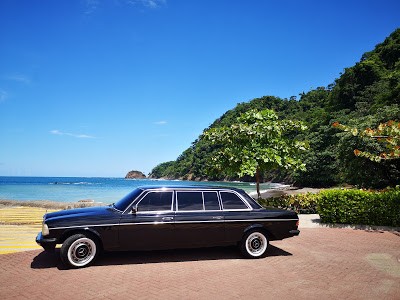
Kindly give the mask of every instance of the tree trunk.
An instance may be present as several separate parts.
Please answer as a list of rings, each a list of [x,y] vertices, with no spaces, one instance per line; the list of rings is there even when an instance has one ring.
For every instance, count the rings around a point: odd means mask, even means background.
[[[259,170],[257,167],[256,174],[256,183],[257,191],[258,199],[262,198],[261,197],[260,188],[260,177]]]

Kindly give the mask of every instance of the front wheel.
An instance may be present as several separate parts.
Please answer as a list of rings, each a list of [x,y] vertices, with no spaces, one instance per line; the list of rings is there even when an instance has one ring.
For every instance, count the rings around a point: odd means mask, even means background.
[[[79,268],[88,266],[97,257],[98,247],[95,240],[83,234],[75,234],[66,239],[63,244],[60,251],[61,260],[66,266],[74,268]]]
[[[265,256],[266,252],[269,242],[266,235],[262,232],[258,230],[252,230],[244,235],[243,239],[240,243],[240,249],[243,255],[248,258],[260,258]]]

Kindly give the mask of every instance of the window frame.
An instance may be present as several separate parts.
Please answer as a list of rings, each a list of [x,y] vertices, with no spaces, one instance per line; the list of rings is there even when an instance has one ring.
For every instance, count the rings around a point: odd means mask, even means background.
[[[223,211],[223,209],[221,199],[218,190],[205,190],[207,191],[202,191],[203,197],[203,201],[204,211],[209,212]],[[216,194],[219,207],[219,209],[217,210],[215,209],[211,210],[207,210],[205,206],[204,195],[204,193],[214,193]]]
[[[188,190],[179,190],[181,191],[176,191],[176,195],[175,200],[176,200],[175,211],[178,212],[201,212],[205,211],[204,198],[203,193],[202,191]],[[179,203],[178,196],[179,198],[179,193],[201,193],[202,201],[202,210],[179,210]]]
[[[221,212],[223,211],[220,197],[219,192],[219,190],[197,190],[184,189],[180,190],[175,190],[175,212],[178,213],[196,213],[203,212],[201,213],[208,212]],[[203,208],[202,210],[179,210],[179,206],[178,195],[181,192],[190,192],[201,193],[202,196]],[[204,193],[206,193],[207,192],[212,192],[216,194],[219,207],[219,209],[208,210],[205,208]]]
[[[233,190],[221,190],[219,191],[220,203],[221,207],[222,205],[222,210],[225,211],[250,211],[254,209],[250,206],[250,205],[240,194]],[[224,205],[222,197],[222,193],[228,193],[236,195],[245,205],[248,208],[229,209],[224,207]]]
[[[174,194],[175,194],[174,190],[165,190],[159,189],[161,190],[149,190],[140,197],[140,199],[131,207],[135,207],[136,211],[136,214],[140,214],[157,213],[162,213],[173,212],[174,210]],[[171,203],[170,210],[161,210],[143,211],[137,210],[140,203],[149,193],[171,193]]]

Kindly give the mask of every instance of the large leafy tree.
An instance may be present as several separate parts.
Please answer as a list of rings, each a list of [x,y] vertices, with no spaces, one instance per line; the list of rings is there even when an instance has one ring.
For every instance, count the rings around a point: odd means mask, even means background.
[[[257,188],[258,197],[260,197],[260,176],[263,172],[281,168],[288,169],[305,169],[305,165],[300,157],[300,153],[308,148],[307,143],[295,138],[299,132],[306,130],[307,128],[302,122],[289,120],[279,120],[277,114],[272,110],[260,110],[252,109],[240,115],[234,125],[212,128],[204,132],[202,137],[214,144],[219,145],[219,149],[211,159],[212,160],[208,165],[208,170],[210,173],[221,172],[242,177],[245,175],[256,176]]]

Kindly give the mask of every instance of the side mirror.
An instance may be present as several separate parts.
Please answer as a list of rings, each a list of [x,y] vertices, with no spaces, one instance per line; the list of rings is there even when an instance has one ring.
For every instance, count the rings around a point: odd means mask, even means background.
[[[137,210],[137,207],[135,206],[133,206],[131,210],[131,214],[136,214]]]

